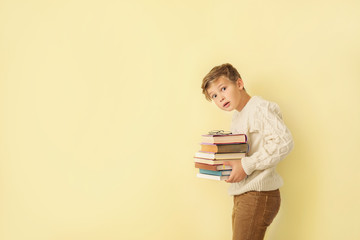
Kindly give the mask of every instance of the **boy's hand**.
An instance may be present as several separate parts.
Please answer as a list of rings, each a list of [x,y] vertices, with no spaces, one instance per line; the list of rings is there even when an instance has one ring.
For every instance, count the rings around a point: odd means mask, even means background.
[[[239,182],[243,180],[247,175],[244,170],[241,163],[241,160],[230,160],[232,161],[228,161],[224,162],[224,165],[227,165],[232,167],[232,170],[230,175],[228,179],[229,180],[224,180],[229,183]]]

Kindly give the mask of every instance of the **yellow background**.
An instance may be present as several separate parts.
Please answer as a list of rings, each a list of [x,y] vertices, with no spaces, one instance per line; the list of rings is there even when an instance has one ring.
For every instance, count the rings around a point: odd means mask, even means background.
[[[280,105],[286,123],[293,133],[296,149],[277,167],[286,182],[282,189],[282,209],[265,237],[278,240],[360,239],[358,218],[360,213],[359,195],[360,75],[360,29],[359,1],[284,1],[204,1],[12,1],[0,1],[0,177],[0,239],[9,240],[136,239],[231,239],[232,198],[227,194],[227,183],[196,178],[192,157],[199,148],[200,135],[212,129],[230,129],[231,114],[219,110],[202,96],[200,86],[202,78],[214,65],[231,62],[240,72],[250,95],[259,95]]]

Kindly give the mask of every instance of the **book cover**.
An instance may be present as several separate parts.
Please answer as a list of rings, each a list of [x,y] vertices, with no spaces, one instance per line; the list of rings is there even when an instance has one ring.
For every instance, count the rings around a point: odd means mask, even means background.
[[[201,143],[201,149],[200,151],[204,152],[223,153],[245,152],[248,152],[249,150],[249,144],[245,143],[233,144],[221,144],[205,143]]]
[[[243,153],[221,153],[203,152],[199,151],[195,153],[195,157],[200,158],[211,159],[215,160],[234,159],[242,158],[246,156],[246,153],[242,152]]]
[[[231,174],[231,170],[227,170],[215,171],[203,169],[199,169],[199,173],[204,174],[206,174],[218,176],[229,176]]]
[[[228,176],[218,176],[205,174],[199,173],[197,173],[197,177],[200,178],[215,180],[221,181],[226,180],[230,177]]]

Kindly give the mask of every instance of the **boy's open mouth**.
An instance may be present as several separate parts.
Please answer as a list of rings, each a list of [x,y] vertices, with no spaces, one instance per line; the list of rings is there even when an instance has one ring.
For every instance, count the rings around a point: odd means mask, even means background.
[[[230,104],[230,102],[226,102],[223,106],[223,107],[227,108]]]

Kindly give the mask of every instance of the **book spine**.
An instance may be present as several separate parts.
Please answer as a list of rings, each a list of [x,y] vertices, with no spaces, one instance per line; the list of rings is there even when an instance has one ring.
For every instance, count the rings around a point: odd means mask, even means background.
[[[231,171],[227,170],[215,171],[203,169],[199,169],[199,173],[211,175],[220,176],[226,176],[230,175]]]
[[[233,159],[214,160],[210,159],[195,157],[194,158],[194,162],[206,164],[213,165],[220,165],[225,163],[223,162],[230,161],[234,161],[241,160],[241,158]]]
[[[221,160],[230,159],[235,159],[245,157],[246,153],[242,152],[228,153],[215,153],[199,151],[195,153],[195,157],[210,159],[214,160],[217,159]]]
[[[208,164],[200,163],[195,162],[195,168],[210,170],[216,171],[221,170],[231,170],[232,168],[231,166],[220,164],[221,165],[215,164],[217,165],[212,165]]]
[[[199,178],[209,179],[214,180],[223,181],[221,180],[226,180],[230,177],[228,176],[217,176],[205,174],[198,173],[197,176]]]

